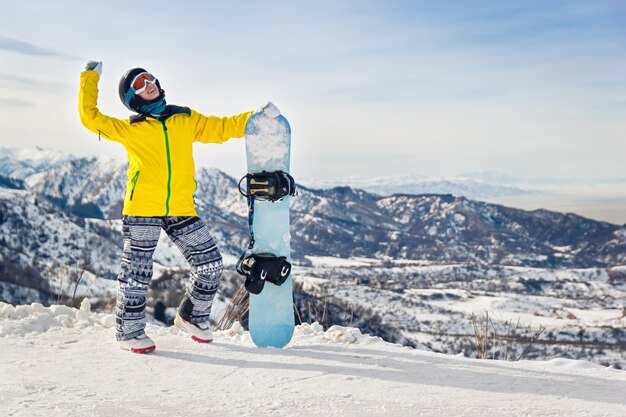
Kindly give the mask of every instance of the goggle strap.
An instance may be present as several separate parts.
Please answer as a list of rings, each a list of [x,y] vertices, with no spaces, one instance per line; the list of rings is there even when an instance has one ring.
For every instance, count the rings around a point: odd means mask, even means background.
[[[126,93],[125,98],[125,102],[128,108],[129,106],[130,108],[130,103],[132,99],[135,94],[135,90],[131,87]]]

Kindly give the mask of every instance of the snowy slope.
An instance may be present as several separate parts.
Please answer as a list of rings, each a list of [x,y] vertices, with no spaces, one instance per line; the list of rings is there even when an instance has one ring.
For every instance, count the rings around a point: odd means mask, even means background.
[[[94,157],[69,160],[58,164],[47,170],[31,176],[26,179],[26,184],[31,191],[57,203],[61,207],[82,217],[93,218],[119,218],[127,180],[126,175],[127,163],[111,158],[98,158]]]
[[[81,310],[60,306],[45,307],[36,304],[14,307],[0,302],[0,411],[7,416],[205,416],[460,416],[551,416],[620,417],[626,415],[626,372],[606,368],[586,362],[560,359],[544,362],[508,362],[482,361],[405,348],[362,335],[357,329],[334,327],[325,332],[316,324],[299,326],[291,344],[284,350],[254,348],[247,333],[236,327],[217,333],[215,343],[201,346],[174,329],[149,325],[147,330],[157,342],[157,351],[149,355],[136,355],[119,349],[114,341],[114,316],[90,312],[89,304],[84,302]]]

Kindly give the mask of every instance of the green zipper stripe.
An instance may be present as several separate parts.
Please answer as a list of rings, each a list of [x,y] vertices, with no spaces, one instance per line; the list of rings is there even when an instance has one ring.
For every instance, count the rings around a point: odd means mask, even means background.
[[[164,121],[162,121],[163,131],[164,129],[165,143],[167,160],[168,172],[167,190],[166,205],[166,209],[165,216],[168,216],[169,212],[169,204],[171,192],[171,164],[169,144],[169,138],[167,128]]]
[[[140,173],[140,171],[137,171],[133,178],[131,182],[132,183],[132,187],[130,195],[130,201],[132,201],[134,192],[137,184]]]

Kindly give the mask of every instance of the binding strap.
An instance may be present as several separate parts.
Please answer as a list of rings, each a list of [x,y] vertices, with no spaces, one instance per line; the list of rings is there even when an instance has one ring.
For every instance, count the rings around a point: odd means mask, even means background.
[[[295,181],[291,175],[283,171],[276,171],[272,172],[264,171],[260,173],[248,174],[240,179],[239,186],[239,192],[244,196],[249,198],[252,197],[261,201],[269,201],[274,202],[280,200],[286,196],[294,196],[297,194]],[[246,190],[242,189],[242,183],[246,179]]]
[[[237,262],[237,272],[246,277],[245,286],[246,290],[254,294],[259,294],[263,289],[265,282],[267,281],[279,286],[283,284],[290,275],[291,265],[284,256],[278,257],[269,253],[251,254]]]
[[[291,272],[291,265],[285,256],[277,256],[267,253],[248,254],[253,250],[255,243],[255,238],[253,229],[255,200],[275,202],[286,196],[297,196],[295,181],[291,175],[283,171],[270,172],[264,171],[260,173],[248,174],[241,179],[238,186],[240,193],[247,198],[248,208],[249,242],[248,248],[241,256],[237,263],[236,269],[239,274],[246,277],[245,287],[250,293],[259,294],[262,290],[266,281],[279,285],[285,282]],[[242,189],[242,183],[246,179],[246,190]]]

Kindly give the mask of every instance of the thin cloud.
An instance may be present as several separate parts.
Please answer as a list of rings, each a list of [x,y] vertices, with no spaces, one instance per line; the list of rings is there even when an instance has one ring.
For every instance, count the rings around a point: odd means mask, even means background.
[[[27,101],[18,99],[6,98],[0,97],[0,107],[9,107],[13,108],[18,107],[34,107],[35,105],[34,103]]]
[[[65,55],[51,49],[42,47],[28,42],[16,39],[8,38],[4,37],[0,37],[0,50],[15,52],[25,55],[34,56],[50,56],[65,57]]]
[[[45,91],[53,93],[57,93],[66,90],[71,86],[65,83],[43,80],[34,78],[8,74],[0,74],[0,81],[3,87],[9,89],[14,89],[34,91]]]

